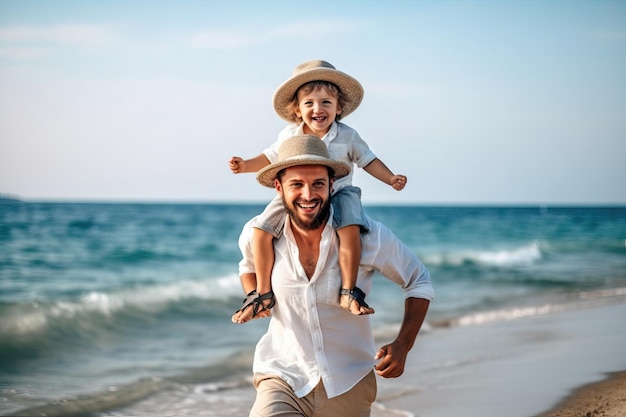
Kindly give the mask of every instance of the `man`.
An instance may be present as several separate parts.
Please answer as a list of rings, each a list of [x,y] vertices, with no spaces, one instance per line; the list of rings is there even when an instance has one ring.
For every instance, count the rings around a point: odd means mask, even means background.
[[[370,219],[369,233],[362,235],[362,252],[357,284],[368,293],[376,270],[403,288],[405,303],[404,318],[396,340],[376,351],[368,317],[349,314],[339,306],[338,299],[341,277],[338,261],[338,239],[331,220],[330,196],[334,180],[350,173],[350,165],[329,159],[326,146],[319,138],[312,136],[297,136],[287,140],[281,145],[277,162],[257,172],[257,179],[261,184],[274,187],[282,199],[287,214],[283,234],[274,241],[275,255],[272,287],[279,301],[272,311],[268,330],[256,346],[253,369],[257,395],[250,417],[296,416],[319,417],[364,417],[370,415],[371,404],[376,398],[375,372],[386,378],[398,377],[403,373],[406,357],[416,338],[434,294],[428,272],[414,254],[385,226]],[[242,284],[248,296],[263,311],[264,300],[254,297],[255,280],[251,246],[251,222],[247,223],[240,238],[243,260],[239,263]],[[268,316],[269,309],[261,313]]]

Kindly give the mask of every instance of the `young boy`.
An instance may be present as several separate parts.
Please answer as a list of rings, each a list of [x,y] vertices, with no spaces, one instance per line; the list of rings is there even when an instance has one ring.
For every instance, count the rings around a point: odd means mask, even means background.
[[[355,130],[338,121],[357,109],[363,97],[363,88],[356,79],[338,70],[325,60],[307,61],[296,68],[292,76],[275,91],[273,101],[275,110],[281,118],[291,123],[279,133],[278,140],[256,157],[246,160],[235,156],[228,161],[232,173],[256,172],[276,160],[279,146],[285,139],[297,135],[309,134],[316,136],[326,144],[331,158],[364,168],[366,172],[397,190],[403,190],[407,180],[405,176],[393,174],[371,151]],[[375,311],[365,303],[365,293],[355,286],[361,251],[360,233],[368,231],[360,200],[360,188],[352,186],[352,170],[349,175],[335,182],[332,200],[334,211],[333,222],[339,237],[339,263],[342,279],[339,301],[340,305],[355,315],[371,314]],[[284,215],[282,203],[278,195],[266,208],[258,220],[253,231],[252,246],[256,276],[256,290],[248,294],[241,309],[233,315],[232,322],[243,323],[253,318],[266,316],[275,303],[271,285],[271,273],[274,261],[273,239],[280,235],[283,227]],[[298,203],[303,205],[316,203],[316,201]]]

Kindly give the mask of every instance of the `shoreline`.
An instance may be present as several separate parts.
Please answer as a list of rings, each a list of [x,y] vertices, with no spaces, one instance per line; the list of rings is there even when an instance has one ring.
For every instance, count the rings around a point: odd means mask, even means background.
[[[609,406],[626,407],[626,395],[608,397],[608,392],[626,390],[626,363],[621,346],[626,342],[626,334],[616,330],[623,327],[622,318],[626,312],[626,297],[618,296],[597,305],[591,304],[582,309],[560,311],[532,317],[499,321],[486,324],[433,329],[419,338],[409,356],[405,375],[395,380],[379,379],[378,403],[390,410],[404,411],[406,415],[429,417],[457,417],[461,415],[540,417],[601,417],[626,416],[620,407],[614,414],[608,414]],[[596,395],[598,402],[584,412],[572,414],[573,407],[554,415],[565,405],[564,399],[574,396],[590,404]],[[608,375],[613,376],[607,384],[582,397],[580,388],[605,379]]]
[[[573,417],[581,416],[594,417],[598,416],[607,417],[617,417],[626,416],[626,370],[614,372],[608,374],[606,379],[581,386],[575,389],[565,398],[554,407],[546,412],[538,415],[535,417]]]
[[[531,317],[496,321],[485,324],[425,329],[409,354],[404,375],[391,379],[377,378],[378,394],[372,409],[372,417],[456,417],[463,415],[530,417],[611,417],[626,416],[626,359],[621,348],[626,344],[626,334],[620,331],[626,311],[626,296],[621,295],[574,310],[567,309]],[[126,401],[137,390],[121,390],[92,398],[73,398],[30,409],[23,409],[10,415],[38,415],[44,413],[50,416],[84,415],[87,411],[97,412],[104,417],[136,415],[190,417],[201,414],[207,417],[242,417],[248,413],[255,396],[248,372],[241,371],[246,366],[233,369],[233,358],[227,361],[227,370],[217,379],[203,377],[177,378],[167,381],[147,381],[157,385],[164,384],[169,387]],[[377,346],[385,342],[379,339]]]

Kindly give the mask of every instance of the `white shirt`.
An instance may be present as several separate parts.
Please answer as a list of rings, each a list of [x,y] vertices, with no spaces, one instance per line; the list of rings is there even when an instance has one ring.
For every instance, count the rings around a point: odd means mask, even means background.
[[[272,285],[277,301],[272,313],[267,333],[261,338],[256,347],[253,368],[254,372],[277,375],[288,383],[299,398],[311,392],[321,379],[329,398],[345,393],[370,372],[375,364],[375,346],[368,316],[355,316],[338,305],[341,278],[338,261],[338,237],[329,221],[323,230],[318,261],[314,274],[309,281],[299,261],[299,254],[288,217],[283,234],[275,242],[275,260],[272,275]],[[434,295],[429,273],[413,252],[406,246],[386,226],[369,218],[370,232],[362,236],[362,256],[356,285],[368,294],[374,274],[377,271],[403,288],[404,298],[413,297],[431,300]],[[239,265],[239,273],[254,273],[254,266],[250,244],[252,219],[244,227],[239,242],[243,257]]]
[[[352,185],[353,172],[355,165],[361,168],[365,167],[377,157],[370,149],[367,143],[361,138],[356,130],[342,123],[333,122],[328,132],[322,139],[327,146],[330,158],[338,161],[342,161],[349,164],[351,168],[350,174],[334,182],[333,188],[335,193],[347,186]],[[303,135],[303,129],[304,123],[288,125],[279,133],[277,141],[263,151],[264,154],[272,164],[278,160],[278,149],[283,141],[293,136],[299,135]]]

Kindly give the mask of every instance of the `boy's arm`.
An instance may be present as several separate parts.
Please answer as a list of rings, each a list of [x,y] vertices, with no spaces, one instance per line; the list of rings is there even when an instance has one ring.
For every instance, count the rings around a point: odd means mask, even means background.
[[[262,153],[257,156],[253,158],[246,160],[236,156],[233,156],[229,161],[229,167],[233,173],[237,174],[241,173],[256,172],[270,164],[270,160]]]
[[[364,168],[365,171],[382,182],[391,186],[395,189],[399,191],[403,189],[407,182],[407,178],[403,175],[394,175],[391,171],[380,159],[376,158],[366,166]]]

